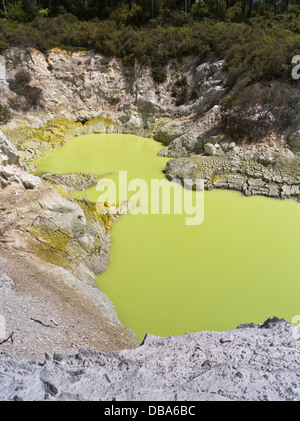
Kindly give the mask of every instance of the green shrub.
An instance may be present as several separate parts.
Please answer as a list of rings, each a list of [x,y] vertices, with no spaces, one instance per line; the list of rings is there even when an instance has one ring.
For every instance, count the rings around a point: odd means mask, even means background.
[[[1,52],[5,49],[6,45],[6,43],[4,35],[0,33],[0,52]]]
[[[166,77],[166,71],[165,67],[159,64],[154,64],[156,65],[152,65],[152,76],[154,80],[158,83],[162,83],[165,81]]]
[[[1,104],[0,102],[0,124],[7,124],[12,118],[12,114],[9,108],[6,104]]]
[[[26,20],[26,15],[23,9],[22,1],[18,3],[14,4],[8,4],[7,7],[7,17],[11,20],[17,21],[20,22],[25,22]]]

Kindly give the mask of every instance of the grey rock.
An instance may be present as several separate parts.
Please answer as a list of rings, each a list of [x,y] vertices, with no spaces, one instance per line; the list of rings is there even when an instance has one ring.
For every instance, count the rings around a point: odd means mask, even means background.
[[[240,191],[247,196],[257,195],[261,195],[274,198],[280,198],[284,199],[289,198],[300,200],[300,160],[296,158],[285,161],[277,165],[272,164],[267,166],[258,162],[256,159],[241,157],[239,153],[218,155],[216,152],[216,155],[204,156],[195,155],[187,157],[171,160],[166,165],[165,173],[169,180],[178,179],[182,182],[187,178],[192,180],[201,179],[205,181],[205,188],[209,190],[213,188],[228,189]],[[214,149],[216,145],[212,145]]]
[[[19,177],[25,188],[31,190],[41,185],[41,180],[37,177],[22,171],[21,173],[20,171],[20,175]]]
[[[294,150],[296,152],[300,151],[300,128],[298,129],[288,136],[288,142],[290,143],[292,150]]]
[[[256,328],[257,326],[253,323],[245,323],[247,324],[242,324],[238,325],[236,329],[241,329],[252,328]]]
[[[158,141],[163,143],[165,145],[169,145],[174,139],[178,138],[184,134],[186,130],[184,126],[183,126],[181,122],[171,121],[160,126],[159,130],[157,132],[154,137],[154,139]]]
[[[187,133],[182,135],[171,141],[168,147],[163,150],[164,152],[158,154],[161,156],[167,156],[176,158],[190,155],[192,153],[199,153],[201,150],[201,140],[199,140],[199,136],[195,133]]]
[[[5,137],[1,131],[0,132],[0,150],[1,154],[7,157],[7,163],[10,164],[18,164],[19,162],[19,156],[18,152],[16,148],[12,143],[12,142],[8,140],[6,136]]]
[[[259,325],[250,324],[240,325],[238,329],[224,332],[211,332],[207,331],[175,337],[164,338],[147,335],[138,349],[104,353],[82,348],[76,355],[54,355],[53,360],[48,356],[42,364],[33,361],[17,359],[6,355],[0,357],[0,400],[59,401],[110,400],[123,401],[172,401],[176,400],[217,401],[237,401],[276,400],[281,401],[300,400],[300,369],[299,365],[300,345],[293,337],[293,326],[282,319],[272,318]]]
[[[211,143],[207,143],[204,145],[204,149],[205,153],[211,156],[212,154],[212,156],[217,154],[217,150],[215,146]]]
[[[1,271],[1,267],[0,269],[0,293],[3,292],[1,293],[8,291],[12,291],[10,290],[14,289],[14,284],[12,280]]]
[[[258,157],[258,162],[262,164],[267,165],[271,163],[274,159],[271,155],[270,153],[266,153],[261,155]]]

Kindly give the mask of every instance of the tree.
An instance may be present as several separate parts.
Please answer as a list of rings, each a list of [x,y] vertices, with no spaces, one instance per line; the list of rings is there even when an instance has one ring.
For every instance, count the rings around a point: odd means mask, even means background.
[[[241,14],[243,18],[245,16],[246,6],[246,0],[241,0]]]
[[[30,0],[23,0],[22,2],[23,6],[23,9],[27,16],[28,14],[29,16],[31,9]]]
[[[252,17],[253,5],[253,0],[249,0],[249,8],[248,17],[250,18]]]

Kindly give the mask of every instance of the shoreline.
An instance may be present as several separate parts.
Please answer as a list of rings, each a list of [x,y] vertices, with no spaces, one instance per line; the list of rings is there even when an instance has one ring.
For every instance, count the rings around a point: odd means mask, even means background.
[[[206,190],[219,189],[238,191],[247,196],[261,195],[269,198],[282,199],[294,199],[300,202],[300,159],[294,159],[289,161],[285,161],[282,165],[264,164],[255,159],[246,159],[244,158],[234,161],[230,158],[202,156],[195,155],[187,158],[180,158],[173,160],[167,162],[165,173],[167,178],[171,181],[175,181],[183,183],[184,178],[190,179],[193,187],[197,179],[204,179],[204,186]]]
[[[78,253],[95,253],[89,245],[96,233],[90,229],[99,230],[99,223],[105,226],[96,242],[104,242],[104,254],[97,263],[97,254],[88,261],[84,256],[83,261],[88,270],[80,271],[78,275],[79,279],[85,283],[95,286],[94,277],[105,271],[108,262],[110,245],[106,243],[108,238],[107,229],[113,221],[102,220],[94,214],[94,210],[82,202],[71,198],[70,192],[79,187],[86,187],[92,185],[99,176],[88,174],[81,175],[75,174],[58,175],[53,174],[39,178],[28,174],[25,177],[33,177],[32,181],[25,181],[30,188],[26,190],[32,199],[40,195],[44,196],[42,208],[35,208],[33,216],[31,209],[22,208],[23,218],[27,219],[29,215],[30,227],[29,232],[33,237],[34,241],[29,248],[30,252],[46,262],[53,263],[63,267],[75,276],[78,271],[77,265],[72,262],[71,256]],[[273,198],[292,198],[299,201],[300,173],[300,159],[283,160],[283,164],[276,166],[276,162],[262,163],[252,157],[248,158],[243,155],[243,151],[236,148],[221,156],[213,156],[193,155],[189,157],[173,158],[167,162],[165,172],[167,179],[175,181],[181,181],[185,178],[195,179],[203,178],[205,182],[205,189],[210,190],[215,188],[239,191],[249,196],[254,194],[267,196]],[[53,227],[48,225],[43,226],[45,218],[53,218],[55,207],[62,201],[64,207],[70,208],[74,212],[84,213],[88,226],[86,234],[80,237],[76,232],[69,234],[72,230],[68,216],[62,224],[61,216],[55,216],[60,231],[59,237],[53,238]],[[19,153],[26,169],[32,167],[31,161],[27,161],[25,145]],[[31,133],[31,144],[38,152],[40,143],[40,137],[35,138]],[[48,152],[64,145],[55,143],[48,143]],[[65,121],[63,128],[65,134],[67,126],[74,123]],[[14,169],[10,177],[14,185],[15,170]],[[14,244],[4,243],[4,247],[14,248]],[[20,251],[24,250],[24,239],[22,239]],[[13,242],[21,243],[12,234]],[[35,187],[42,192],[34,195]],[[67,136],[66,141],[71,140],[74,136]],[[48,209],[42,217],[43,208]],[[108,310],[108,314],[112,315],[114,311]],[[26,223],[23,229],[28,230]],[[57,191],[54,195],[53,188]],[[32,243],[30,237],[28,243]],[[64,198],[59,195],[63,193]],[[47,152],[43,149],[43,153]]]

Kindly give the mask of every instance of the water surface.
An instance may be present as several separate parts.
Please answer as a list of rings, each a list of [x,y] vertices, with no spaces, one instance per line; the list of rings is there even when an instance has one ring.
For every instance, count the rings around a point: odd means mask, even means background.
[[[219,330],[232,329],[241,323],[259,323],[274,315],[290,321],[293,316],[300,313],[300,269],[299,262],[300,236],[300,204],[292,200],[280,201],[257,196],[248,198],[237,192],[215,190],[211,192],[205,192],[205,216],[203,224],[196,226],[186,226],[185,215],[124,215],[113,226],[111,231],[112,241],[110,264],[107,272],[97,278],[98,287],[107,294],[114,304],[121,322],[132,329],[141,340],[147,331],[156,335],[165,336],[205,330]],[[46,172],[55,172],[59,174],[71,172],[86,172],[100,175],[110,173],[109,177],[116,179],[119,170],[128,170],[130,179],[136,177],[147,179],[164,177],[162,172],[167,159],[156,156],[162,145],[152,140],[129,135],[89,135],[76,138],[60,149],[38,162],[38,170]],[[92,200],[96,200],[99,194],[94,187],[84,193]]]

